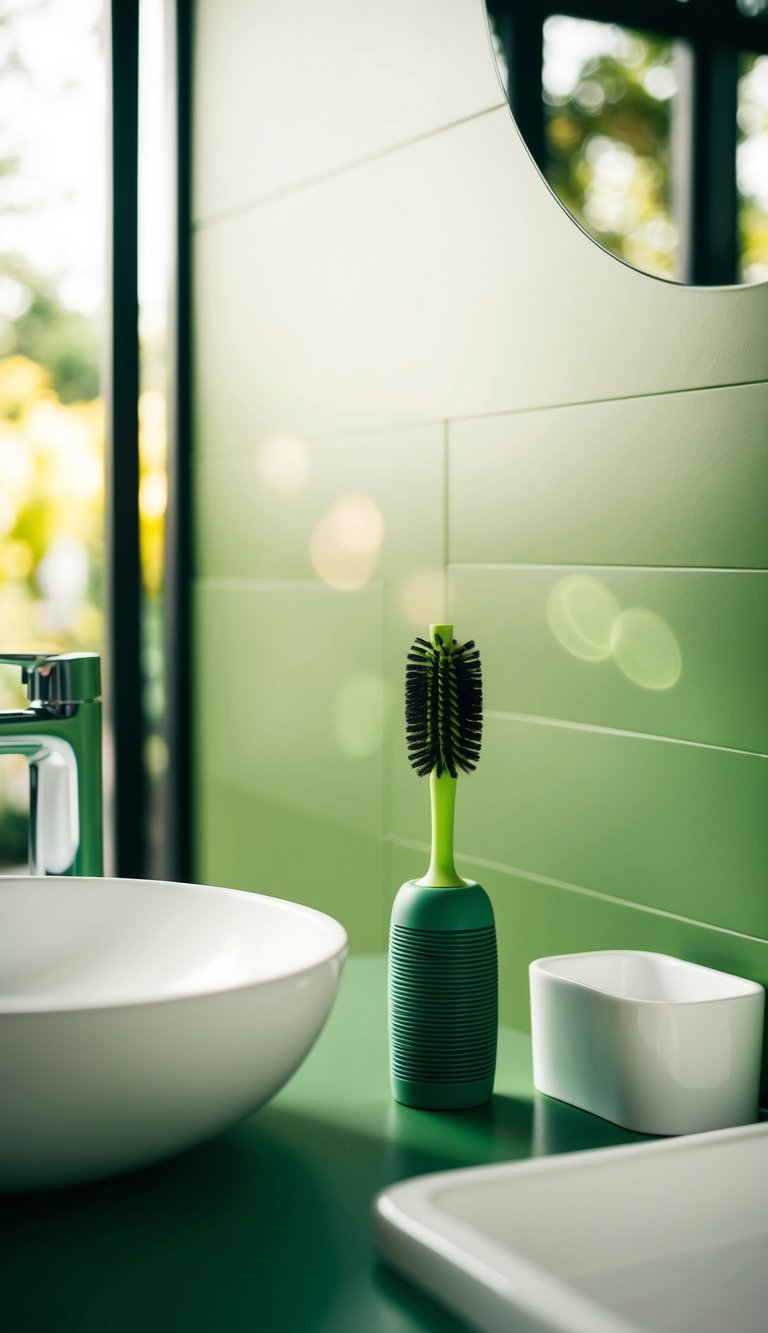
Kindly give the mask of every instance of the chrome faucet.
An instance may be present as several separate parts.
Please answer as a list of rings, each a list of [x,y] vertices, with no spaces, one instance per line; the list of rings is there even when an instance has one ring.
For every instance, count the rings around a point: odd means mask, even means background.
[[[0,711],[0,754],[21,754],[28,759],[30,780],[29,841],[29,868],[32,875],[103,875],[103,837],[102,822],[100,660],[96,653],[71,653],[57,655],[0,654],[0,663],[20,666],[30,705],[27,709]]]

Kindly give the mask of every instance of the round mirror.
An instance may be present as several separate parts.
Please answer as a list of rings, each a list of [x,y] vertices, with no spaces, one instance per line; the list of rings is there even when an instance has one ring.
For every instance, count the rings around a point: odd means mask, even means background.
[[[768,0],[561,0],[486,0],[494,54],[515,120],[533,158],[557,198],[589,235],[624,262],[660,278],[699,285],[768,281]]]

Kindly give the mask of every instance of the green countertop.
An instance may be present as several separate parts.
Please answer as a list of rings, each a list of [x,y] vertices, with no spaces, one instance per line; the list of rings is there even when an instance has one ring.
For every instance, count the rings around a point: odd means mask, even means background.
[[[489,1105],[473,1111],[433,1113],[412,1110],[392,1103],[388,1088],[384,957],[354,958],[347,963],[335,1009],[319,1041],[293,1080],[267,1107],[216,1140],[158,1166],[100,1184],[39,1194],[8,1196],[0,1204],[0,1322],[4,1333],[365,1333],[449,1332],[465,1327],[380,1265],[370,1243],[371,1198],[388,1183],[424,1172],[635,1141],[641,1137],[533,1092],[529,1036],[505,1028],[501,1031],[495,1096]]]

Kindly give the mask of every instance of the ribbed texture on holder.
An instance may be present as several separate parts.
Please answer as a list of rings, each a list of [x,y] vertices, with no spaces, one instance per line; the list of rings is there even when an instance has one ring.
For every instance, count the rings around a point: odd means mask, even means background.
[[[425,930],[392,924],[390,933],[389,990],[391,1068],[394,1078],[429,1084],[468,1084],[494,1077],[498,1016],[498,971],[495,926],[468,930]]]

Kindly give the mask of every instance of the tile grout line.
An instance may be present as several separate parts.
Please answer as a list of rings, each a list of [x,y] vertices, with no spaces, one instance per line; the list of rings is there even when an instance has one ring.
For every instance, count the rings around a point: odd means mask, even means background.
[[[425,142],[508,107],[504,101],[478,111],[363,155],[321,172],[224,210],[192,221],[191,231],[198,232],[244,217],[266,206],[328,182],[409,148]]]
[[[763,377],[755,380],[738,381],[719,384],[706,384],[686,386],[642,392],[630,393],[563,402],[535,404],[529,406],[456,416],[450,419],[456,424],[462,424],[533,413],[553,412],[597,405],[639,401],[655,398],[665,398],[697,393],[714,393],[752,387],[768,387],[768,379]]]
[[[448,562],[444,567],[448,578],[451,572],[538,572],[568,570],[601,570],[632,573],[685,574],[768,575],[768,568],[703,567],[575,564],[548,565],[517,563],[501,563]],[[323,580],[312,578],[310,574],[269,578],[256,575],[217,575],[200,573],[193,576],[192,582],[197,583],[245,585],[250,584],[275,584],[287,582],[314,584]]]
[[[499,409],[492,412],[452,416],[432,416],[374,424],[366,423],[347,429],[303,437],[308,443],[322,445],[368,436],[396,435],[397,433],[444,426],[447,421],[449,425],[462,425],[535,413],[566,411],[595,406],[698,394],[706,394],[760,387],[768,388],[768,380],[761,379],[712,385],[700,384],[671,389],[651,390],[633,394],[541,404],[533,404]],[[213,462],[220,463],[252,455],[253,445],[228,448],[223,455],[200,447],[193,451],[192,462],[197,465]]]
[[[510,561],[454,561],[449,563],[449,568],[453,570],[474,572],[505,571],[556,571],[568,569],[599,570],[621,572],[733,574],[751,574],[764,575],[768,572],[768,568],[756,567],[712,566],[621,564],[586,562],[557,562],[549,563]]]
[[[626,739],[645,740],[667,744],[710,750],[761,759],[768,758],[765,752],[748,750],[737,747],[720,745],[678,737],[649,733],[644,733],[625,729],[550,717],[544,715],[521,713],[506,710],[486,709],[483,717],[498,720],[527,723],[555,728],[616,736]]]
[[[505,875],[571,892],[609,904],[649,914],[695,927],[762,944],[768,944],[765,938],[712,923],[702,921],[662,909],[624,899],[579,885],[546,876],[458,850],[455,857],[466,863],[497,871]],[[427,844],[393,834],[386,834],[386,838],[395,846],[410,850],[428,852]]]
[[[199,575],[191,580],[192,586],[202,590],[230,590],[234,592],[259,591],[282,591],[289,587],[304,590],[323,590],[328,593],[339,592],[320,578],[309,575],[276,577],[238,576]],[[383,586],[383,579],[369,579],[368,583],[350,593],[345,591],[341,595],[348,597],[372,588],[379,588]]]

